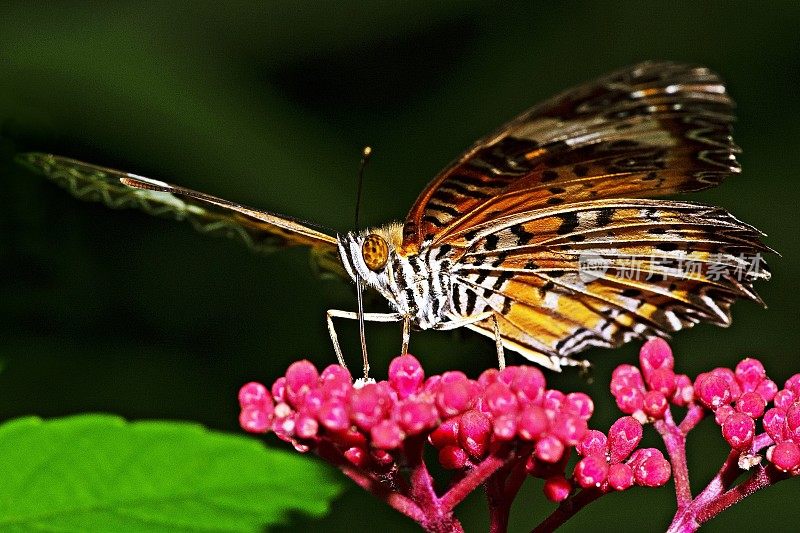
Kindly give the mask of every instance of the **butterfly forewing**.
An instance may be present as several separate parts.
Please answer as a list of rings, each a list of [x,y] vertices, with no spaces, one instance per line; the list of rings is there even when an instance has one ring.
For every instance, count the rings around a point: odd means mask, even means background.
[[[19,156],[20,161],[42,173],[80,199],[100,202],[112,208],[137,208],[151,215],[189,222],[200,233],[234,238],[257,252],[268,252],[288,246],[309,246],[317,263],[327,271],[346,277],[340,266],[335,238],[308,227],[303,223],[284,216],[248,207],[189,189],[127,173],[58,156],[38,153],[26,153]]]
[[[704,189],[716,185],[727,175],[740,170],[734,155],[740,151],[730,138],[733,104],[719,78],[706,68],[666,63],[646,63],[608,75],[594,82],[566,92],[524,113],[477,143],[431,182],[409,212],[404,229],[404,245],[412,248],[427,238],[444,243],[452,233],[499,217],[542,207],[606,198],[641,197]]]

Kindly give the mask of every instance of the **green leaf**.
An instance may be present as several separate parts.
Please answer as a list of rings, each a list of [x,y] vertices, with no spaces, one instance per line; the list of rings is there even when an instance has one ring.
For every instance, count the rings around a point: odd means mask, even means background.
[[[254,531],[265,525],[284,522],[291,511],[319,517],[327,512],[330,501],[340,493],[341,486],[324,465],[293,454],[267,448],[255,439],[210,431],[194,424],[152,421],[130,423],[111,415],[81,415],[45,421],[34,417],[18,419],[0,425],[0,530],[5,531],[224,531]]]

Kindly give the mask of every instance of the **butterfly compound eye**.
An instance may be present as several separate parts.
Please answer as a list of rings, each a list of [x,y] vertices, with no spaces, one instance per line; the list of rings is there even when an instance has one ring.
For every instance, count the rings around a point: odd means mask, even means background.
[[[385,266],[388,260],[389,250],[387,242],[380,236],[376,234],[371,234],[366,237],[362,246],[362,257],[367,267],[371,270],[376,272],[382,270]]]

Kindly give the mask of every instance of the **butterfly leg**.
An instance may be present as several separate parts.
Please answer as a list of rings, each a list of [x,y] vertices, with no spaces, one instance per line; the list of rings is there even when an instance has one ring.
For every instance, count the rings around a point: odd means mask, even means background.
[[[496,314],[492,314],[493,328],[496,346],[498,361],[499,370],[503,370],[505,367],[505,359],[504,348],[500,331],[499,325]]]
[[[338,362],[342,367],[347,368],[338,339],[333,322],[333,318],[341,318],[353,320],[358,320],[358,313],[349,311],[331,309],[326,312],[327,324],[329,333]],[[402,315],[395,313],[364,313],[364,320],[374,322],[396,322],[403,319]],[[364,375],[368,375],[369,365],[365,361]]]
[[[401,349],[401,354],[406,354],[408,353],[410,338],[410,321],[411,319],[408,315],[403,318],[402,342]]]

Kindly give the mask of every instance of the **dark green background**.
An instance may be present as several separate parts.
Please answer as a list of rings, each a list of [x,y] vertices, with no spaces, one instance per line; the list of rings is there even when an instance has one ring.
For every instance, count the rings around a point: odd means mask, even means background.
[[[365,182],[364,221],[371,224],[402,218],[425,182],[472,141],[520,111],[557,91],[643,58],[704,63],[722,74],[739,106],[736,136],[745,172],[718,188],[689,198],[720,205],[769,234],[768,243],[784,255],[770,260],[775,278],[760,288],[769,310],[745,302],[734,307],[735,323],[728,331],[704,325],[675,337],[679,368],[691,373],[751,356],[761,357],[777,382],[799,369],[797,324],[800,101],[800,10],[797,2],[660,2],[552,3],[513,7],[505,3],[283,2],[264,7],[210,3],[152,4],[4,2],[0,8],[0,353],[0,418],[106,410],[132,418],[194,419],[215,428],[237,431],[236,390],[247,379],[272,380],[292,361],[305,356],[322,366],[334,360],[324,325],[325,308],[354,308],[353,292],[346,284],[314,278],[300,249],[259,258],[233,242],[205,239],[178,224],[79,202],[41,178],[15,168],[8,159],[17,150],[49,151],[121,168],[345,230],[352,224],[358,150],[368,142],[376,151]],[[634,490],[602,499],[567,525],[566,531],[619,527],[645,531],[662,530],[675,509],[671,486],[660,490]],[[470,332],[414,335],[411,348],[431,372],[460,367],[472,375],[494,363],[493,343]],[[793,531],[800,509],[785,502],[800,495],[800,482],[788,482],[761,493],[709,524],[709,532],[760,527]],[[354,488],[338,502],[325,522],[292,524],[305,530],[404,531],[414,525]],[[619,350],[587,352],[597,364],[595,385],[589,386],[570,372],[549,378],[554,386],[591,391],[598,403],[593,425],[604,429],[617,414],[606,391],[611,365],[634,360],[636,345]],[[707,422],[692,437],[689,453],[696,488],[701,488],[725,454],[718,428]],[[526,531],[551,509],[532,480],[513,511],[513,531]],[[400,345],[397,326],[368,326],[375,375],[380,376]],[[468,531],[484,531],[488,523],[478,494],[460,509]],[[357,368],[355,329],[341,324],[346,354]]]

